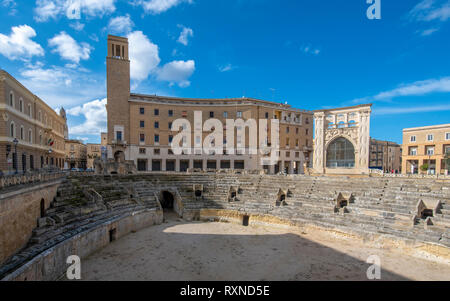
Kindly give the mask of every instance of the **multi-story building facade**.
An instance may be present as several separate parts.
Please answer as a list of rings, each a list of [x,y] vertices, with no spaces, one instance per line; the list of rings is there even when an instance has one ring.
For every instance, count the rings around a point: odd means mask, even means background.
[[[270,173],[276,173],[283,170],[289,173],[302,173],[304,164],[309,164],[312,152],[313,120],[312,112],[292,108],[288,105],[249,98],[211,99],[199,99],[166,97],[151,95],[130,94],[130,63],[128,55],[128,42],[126,38],[108,36],[107,74],[108,152],[108,159],[134,161],[139,171],[184,171],[191,168],[200,169],[265,169]],[[203,143],[211,131],[196,136],[196,127],[202,129],[204,120],[215,119],[221,121],[224,128],[224,145],[229,144],[226,128],[226,120],[230,119],[235,120],[240,119],[247,121],[252,119],[256,121],[256,133],[260,132],[259,120],[268,120],[266,144],[271,145],[271,122],[273,118],[279,120],[279,158],[276,165],[264,164],[260,153],[249,154],[250,139],[256,139],[258,147],[262,142],[258,134],[251,137],[249,133],[243,137],[236,139],[233,147],[244,147],[244,153],[226,151],[222,153],[210,153],[194,150],[184,152],[180,155],[175,155],[170,145],[178,132],[172,130],[173,121],[183,118],[190,127],[191,137],[190,141],[192,146]],[[202,112],[202,121],[194,120],[195,112]]]
[[[385,141],[375,139],[371,138],[370,143],[370,147],[369,168],[382,170],[386,173],[401,173],[401,163],[402,159],[401,146],[395,142]]]
[[[107,133],[101,133],[101,146],[107,146],[108,142],[108,137]]]
[[[101,149],[102,145],[100,144],[92,144],[88,143],[87,146],[87,168],[90,169],[94,169],[94,162],[96,159],[100,159],[102,155]]]
[[[62,168],[64,164],[65,139],[68,134],[67,121],[65,112],[63,108],[57,113],[42,100],[31,92],[12,76],[5,71],[0,70],[0,113],[2,120],[0,123],[0,169],[3,174],[18,173],[28,172],[50,167],[57,168]]]
[[[75,168],[87,169],[87,146],[78,140],[71,140],[67,139],[65,143],[65,150],[66,158],[65,156],[66,163],[65,167],[70,169]]]
[[[426,172],[429,174],[444,174],[448,173],[448,167],[445,162],[445,154],[450,152],[450,124],[429,126],[405,129],[403,131],[403,140],[402,171],[403,174],[415,174],[422,173],[421,167],[428,167]]]

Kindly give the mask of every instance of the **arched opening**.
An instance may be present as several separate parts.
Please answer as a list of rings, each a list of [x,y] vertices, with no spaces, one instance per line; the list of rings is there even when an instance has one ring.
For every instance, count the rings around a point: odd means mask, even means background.
[[[162,192],[161,205],[164,211],[170,211],[174,209],[174,198],[173,194],[167,191],[164,191]]]
[[[45,216],[45,200],[43,199],[41,199],[40,204],[40,214],[41,218]]]
[[[126,162],[125,161],[125,155],[123,151],[118,151],[116,152],[115,152],[114,156],[115,162],[120,163]]]
[[[355,152],[353,144],[345,138],[341,137],[336,139],[328,146],[327,153],[327,168],[355,168]]]

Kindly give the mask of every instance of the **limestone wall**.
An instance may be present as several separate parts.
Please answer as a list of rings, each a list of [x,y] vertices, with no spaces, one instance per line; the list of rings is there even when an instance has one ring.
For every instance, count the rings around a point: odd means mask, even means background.
[[[41,200],[44,200],[45,209],[47,209],[55,196],[61,180],[56,180],[45,183],[41,183],[36,185],[21,186],[0,190],[0,264],[20,249],[24,247],[30,238],[33,230],[37,225],[37,221],[40,217],[41,213]]]
[[[113,219],[87,231],[83,232],[60,243],[40,254],[24,265],[2,279],[2,281],[52,281],[64,276],[69,265],[66,261],[69,255],[78,255],[81,259],[81,270],[83,267],[83,258],[104,247],[110,243],[109,231],[116,228],[116,239],[119,239],[133,231],[136,231],[162,222],[163,217],[161,211],[151,210],[142,210],[138,212],[133,212],[125,216],[121,216]]]

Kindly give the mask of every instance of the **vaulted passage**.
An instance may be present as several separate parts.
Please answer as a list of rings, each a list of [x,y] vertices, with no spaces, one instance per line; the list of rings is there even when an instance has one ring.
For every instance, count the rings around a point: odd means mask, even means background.
[[[165,191],[162,193],[161,206],[162,206],[164,210],[173,210],[174,208],[174,198],[173,194],[167,191]]]

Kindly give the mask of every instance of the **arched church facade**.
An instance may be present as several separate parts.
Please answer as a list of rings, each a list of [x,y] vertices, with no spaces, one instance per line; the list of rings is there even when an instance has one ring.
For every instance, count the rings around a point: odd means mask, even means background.
[[[313,165],[314,173],[319,174],[369,174],[369,168],[370,127],[371,104],[335,109],[314,111],[314,154]]]

